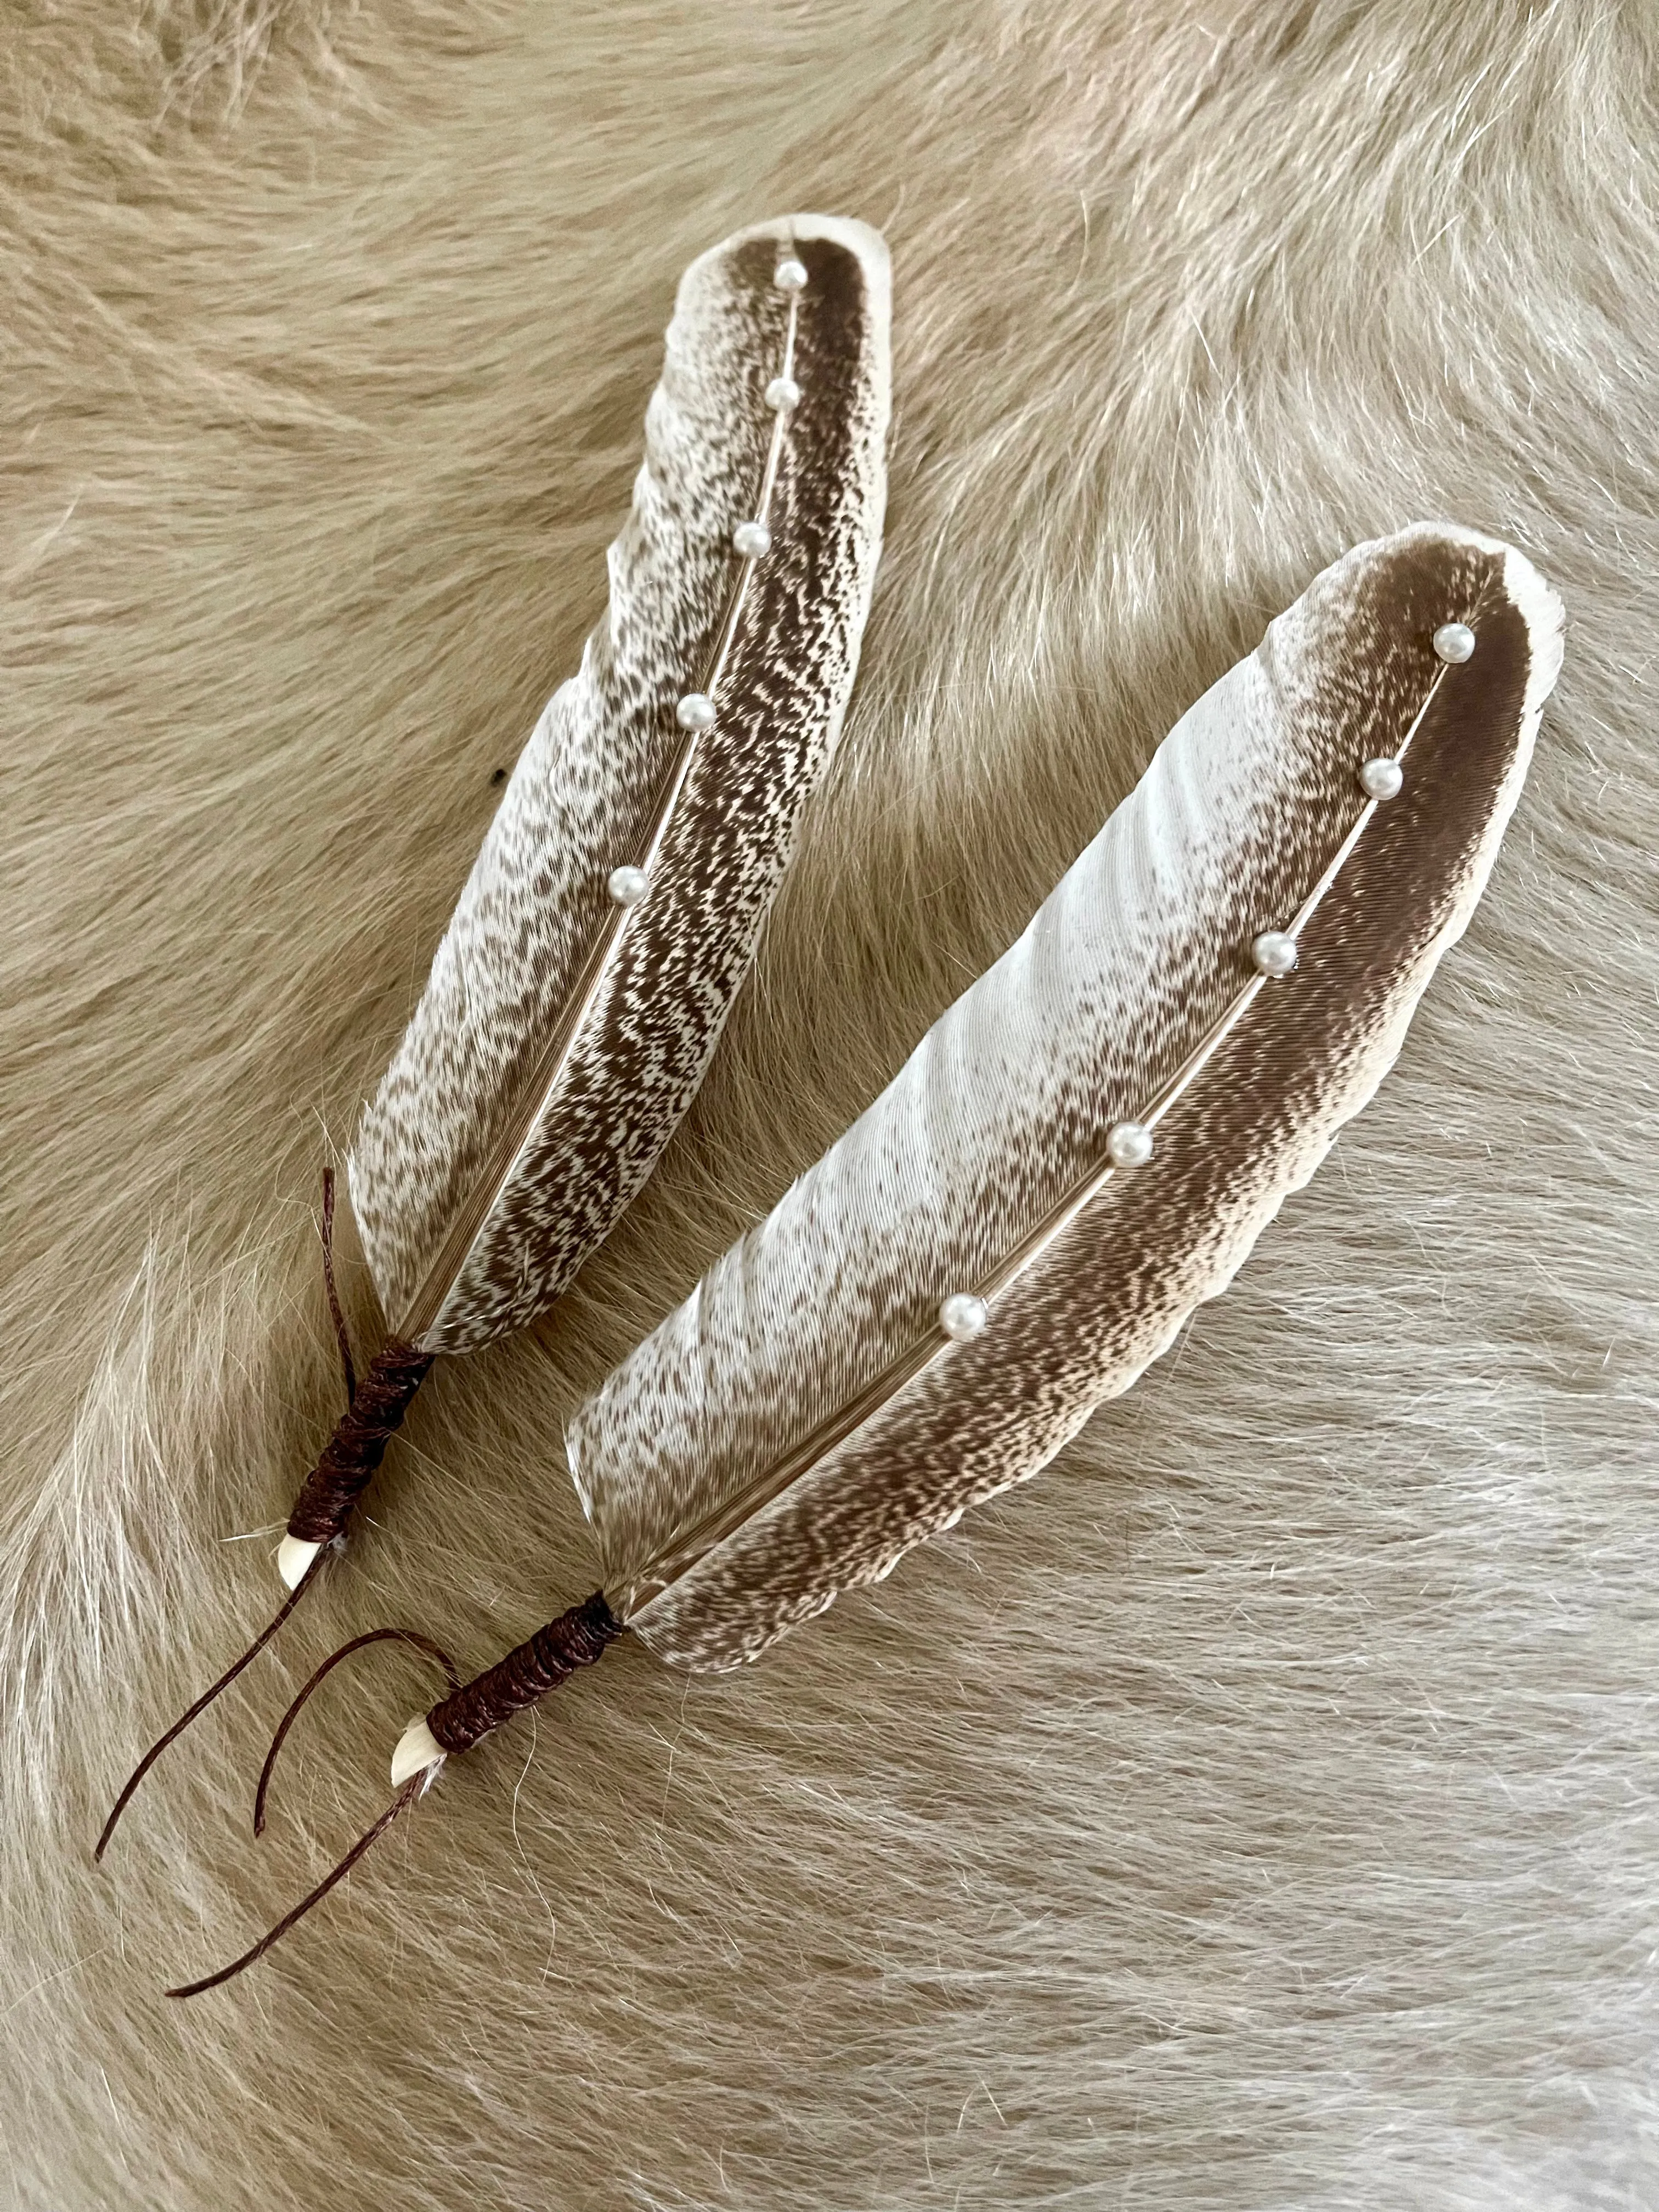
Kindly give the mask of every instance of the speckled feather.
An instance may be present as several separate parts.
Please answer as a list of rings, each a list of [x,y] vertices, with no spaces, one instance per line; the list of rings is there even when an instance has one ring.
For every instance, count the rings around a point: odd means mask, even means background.
[[[1559,603],[1512,550],[1448,526],[1423,526],[1353,551],[1326,572],[1172,731],[1142,779],[1006,955],[940,1018],[884,1093],[579,1412],[568,1442],[576,1485],[603,1543],[613,1605],[661,1658],[700,1668],[736,1664],[999,1491],[1037,1472],[1104,1399],[1121,1392],[1168,1346],[1196,1304],[1222,1291],[1285,1196],[1304,1183],[1389,1068],[1433,967],[1467,924],[1515,802],[1560,655]],[[1364,809],[1359,763],[1396,750],[1426,701],[1401,795],[1377,809],[1303,933],[1294,975],[1264,988],[1159,1127],[1152,1164],[1114,1176],[993,1304],[988,1328],[968,1343],[944,1339],[936,1316],[948,1294],[982,1287],[1100,1164],[1111,1125],[1139,1115],[1241,993],[1254,936],[1294,916]],[[1474,627],[1478,650],[1435,691],[1434,630],[1452,619]]]
[[[694,263],[681,283],[629,524],[610,550],[611,603],[575,676],[554,695],[520,758],[434,960],[425,994],[361,1127],[348,1167],[353,1209],[388,1322],[426,1352],[464,1352],[524,1324],[558,1293],[646,1179],[701,1079],[792,848],[800,812],[833,748],[853,681],[881,540],[889,392],[888,260],[880,236],[858,222],[800,216],[742,231]],[[798,310],[793,372],[802,396],[786,425],[770,510],[772,550],[755,568],[717,692],[717,725],[700,739],[653,865],[652,892],[600,957],[618,913],[606,890],[611,870],[644,858],[684,735],[674,719],[678,698],[702,686],[741,569],[731,532],[755,510],[775,419],[764,393],[782,362],[790,301],[772,275],[786,238],[809,271]]]

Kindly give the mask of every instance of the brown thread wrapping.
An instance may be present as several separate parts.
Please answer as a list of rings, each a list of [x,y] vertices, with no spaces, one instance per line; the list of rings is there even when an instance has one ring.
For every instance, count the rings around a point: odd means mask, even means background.
[[[426,1717],[433,1738],[446,1753],[456,1755],[471,1748],[482,1737],[556,1687],[577,1669],[597,1662],[609,1644],[623,1632],[624,1625],[613,1615],[603,1591],[598,1591],[543,1627],[503,1659],[431,1709]]]
[[[288,1523],[288,1534],[297,1540],[326,1545],[341,1534],[356,1501],[370,1480],[435,1357],[398,1339],[387,1340],[357,1385],[356,1396],[300,1492]]]

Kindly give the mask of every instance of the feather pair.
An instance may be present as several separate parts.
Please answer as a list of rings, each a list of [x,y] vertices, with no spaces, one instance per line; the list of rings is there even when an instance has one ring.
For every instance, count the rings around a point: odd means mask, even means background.
[[[350,1407],[297,1498],[278,1558],[291,1596],[264,1634],[145,1757],[111,1812],[97,1855],[149,1764],[276,1633],[347,1521],[434,1359],[474,1352],[525,1326],[558,1296],[640,1189],[698,1087],[790,855],[803,808],[831,755],[853,684],[880,546],[890,394],[889,270],[884,242],[863,223],[805,215],[743,230],[692,264],[681,283],[627,527],[609,550],[610,605],[574,677],[556,691],[525,747],[435,957],[424,994],[361,1126],[347,1165],[352,1210],[389,1333],[360,1385],[347,1373]]]
[[[1429,524],[1357,549],[1325,572],[1167,737],[1143,778],[1008,951],[935,1024],[888,1089],[577,1413],[566,1440],[570,1469],[605,1557],[605,1588],[567,1612],[409,1727],[393,1758],[394,1800],[346,1866],[428,1787],[443,1764],[631,1631],[663,1661],[699,1670],[740,1664],[981,1503],[1044,1467],[1100,1402],[1129,1388],[1201,1302],[1222,1291],[1285,1197],[1302,1186],[1389,1067],[1435,965],[1467,925],[1516,802],[1561,655],[1559,604],[1518,552],[1462,529]],[[339,1869],[242,1960],[175,1995],[211,1986],[248,1965],[339,1878]]]

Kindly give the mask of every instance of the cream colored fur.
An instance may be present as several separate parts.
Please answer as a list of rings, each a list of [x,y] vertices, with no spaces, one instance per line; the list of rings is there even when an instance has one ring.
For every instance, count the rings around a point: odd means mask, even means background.
[[[4,1086],[3,1733],[0,1739],[0,2206],[353,2212],[1132,2206],[1135,2212],[1639,2207],[1658,2202],[1659,1519],[1654,1509],[1659,21],[1650,6],[1555,0],[65,0],[5,27],[0,262]],[[473,1757],[324,1911],[250,1978],[184,2009],[158,1991],[240,1948],[384,1802],[385,1764],[436,1686],[412,1660],[371,1653],[307,1714],[256,1849],[247,1796],[276,1711],[335,1640],[385,1619],[434,1632],[471,1665],[584,1593],[595,1563],[561,1465],[561,1414],[817,1153],[1061,872],[1176,714],[1350,541],[1439,514],[1514,539],[1561,590],[1567,667],[1492,887],[1401,1066],[1224,1300],[1030,1492],[966,1523],[737,1678],[678,1679],[629,1648]],[[897,415],[888,544],[860,690],[829,786],[701,1103],[635,1214],[538,1338],[439,1371],[394,1449],[348,1559],[244,1691],[163,1764],[97,1873],[88,1863],[101,1813],[137,1747],[228,1656],[274,1597],[273,1541],[299,1472],[338,1409],[313,1228],[319,1170],[386,1062],[511,759],[603,599],[676,275],[738,223],[793,205],[880,225],[893,246]]]

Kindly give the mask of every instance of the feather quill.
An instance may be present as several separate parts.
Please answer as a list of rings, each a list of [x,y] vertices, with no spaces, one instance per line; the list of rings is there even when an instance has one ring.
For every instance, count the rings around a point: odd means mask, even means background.
[[[940,1018],[888,1089],[577,1413],[567,1439],[570,1468],[604,1552],[605,1585],[410,1725],[392,1761],[401,1809],[442,1765],[632,1630],[659,1659],[701,1670],[737,1665],[1052,1458],[1102,1401],[1129,1388],[1201,1302],[1224,1291],[1260,1232],[1377,1088],[1439,959],[1468,923],[1516,800],[1562,653],[1559,603],[1514,550],[1450,525],[1423,525],[1357,549],[1328,569],[1169,734],[1143,778],[1006,954]]]
[[[610,605],[574,677],[556,692],[521,755],[434,959],[424,994],[360,1128],[347,1165],[353,1214],[390,1332],[296,1503],[278,1556],[283,1578],[296,1594],[343,1525],[434,1357],[473,1352],[528,1322],[558,1295],[641,1188],[700,1084],[793,848],[801,812],[834,748],[852,686],[880,549],[890,392],[888,256],[880,235],[859,222],[799,215],[744,229],[693,263],[681,281],[628,525],[609,551]],[[100,1850],[143,1767],[111,1814]]]

